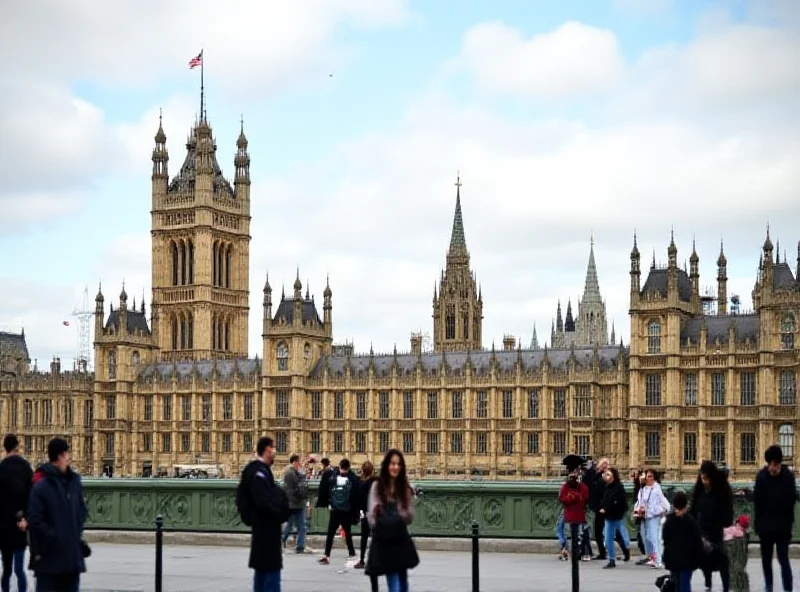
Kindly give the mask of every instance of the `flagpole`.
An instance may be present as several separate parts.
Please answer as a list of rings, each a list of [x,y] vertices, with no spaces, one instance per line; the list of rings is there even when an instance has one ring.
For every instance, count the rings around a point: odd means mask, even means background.
[[[201,83],[200,106],[200,117],[201,121],[205,121],[204,98],[204,49],[201,49],[200,56],[201,54]]]

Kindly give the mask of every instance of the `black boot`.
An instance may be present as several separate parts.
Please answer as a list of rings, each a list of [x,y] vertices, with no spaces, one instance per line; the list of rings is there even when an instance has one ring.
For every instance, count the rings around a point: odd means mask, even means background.
[[[607,569],[616,568],[616,563],[614,560],[610,560],[603,568],[603,569]]]
[[[630,549],[626,547],[623,547],[622,551],[623,551],[624,560],[625,562],[629,562],[631,557],[630,553]]]

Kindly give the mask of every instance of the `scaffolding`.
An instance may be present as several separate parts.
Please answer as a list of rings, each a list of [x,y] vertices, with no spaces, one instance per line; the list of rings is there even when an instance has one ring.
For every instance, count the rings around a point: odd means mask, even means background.
[[[712,287],[706,287],[700,297],[704,316],[714,316],[716,313],[716,306],[717,298]]]
[[[85,373],[92,367],[91,360],[91,320],[94,314],[90,306],[88,286],[84,289],[81,301],[75,307],[71,316],[76,318],[77,338],[77,348],[75,366],[76,371]]]

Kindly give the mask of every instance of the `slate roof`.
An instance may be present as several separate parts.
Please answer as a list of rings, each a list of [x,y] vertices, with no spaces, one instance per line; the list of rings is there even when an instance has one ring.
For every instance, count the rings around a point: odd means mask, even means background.
[[[24,332],[19,334],[7,332],[0,332],[0,356],[13,358],[15,359],[30,360]]]
[[[344,356],[331,356],[320,359],[312,370],[310,376],[315,379],[322,376],[327,365],[331,376],[343,376],[349,364],[352,375],[366,374],[372,361],[377,376],[389,375],[396,361],[399,374],[413,373],[419,360],[424,373],[438,372],[444,360],[451,371],[459,370],[464,371],[469,358],[475,373],[480,374],[488,374],[492,356],[496,359],[500,371],[513,371],[520,356],[524,369],[538,368],[542,363],[546,354],[551,367],[566,369],[572,350],[568,349],[546,350],[527,350],[493,352],[484,350],[475,352],[424,353],[419,356],[412,354],[359,355],[350,357]],[[627,349],[616,346],[604,346],[597,349],[601,369],[609,369],[615,366],[620,355],[627,356]],[[577,368],[588,368],[592,365],[595,351],[594,347],[574,348]]]
[[[291,324],[294,319],[294,309],[295,299],[283,296],[272,321],[278,323],[281,317],[287,324]],[[321,325],[322,321],[318,313],[314,300],[306,298],[301,300],[301,308],[302,322],[312,321]]]
[[[187,154],[178,174],[175,176],[168,187],[168,193],[172,193],[177,192],[183,189],[193,190],[197,172],[197,147],[196,130],[193,130],[186,145]],[[224,176],[216,157],[217,146],[215,141],[213,145],[212,163],[213,169],[213,186],[215,191],[222,189],[226,191],[233,197],[235,194],[229,182]]]
[[[666,298],[668,281],[668,269],[664,268],[651,268],[643,288],[640,295],[654,297],[658,295]],[[687,302],[691,302],[692,288],[691,281],[685,270],[677,269],[678,289],[678,293],[680,300]]]
[[[707,343],[714,344],[718,338],[722,344],[728,344],[729,328],[733,325],[735,332],[735,337],[738,342],[743,342],[748,339],[758,344],[760,329],[760,317],[756,314],[746,314],[744,315],[731,315],[699,317],[687,320],[682,327],[680,340],[682,345],[688,342],[695,344],[699,343],[701,328],[705,322],[707,334]]]
[[[189,378],[194,372],[200,378],[210,379],[216,369],[217,375],[223,377],[231,377],[235,374],[242,376],[250,376],[254,374],[260,374],[261,368],[261,363],[259,359],[243,359],[191,361],[173,363],[167,362],[152,364],[143,367],[137,376],[140,380],[154,377],[169,378],[174,375],[180,377]]]
[[[146,317],[146,313],[141,311],[127,310],[127,331],[131,334],[135,334],[140,331],[145,335],[150,335],[151,333]],[[115,331],[119,331],[120,315],[119,310],[111,310],[105,328],[108,329],[113,327]]]
[[[776,289],[793,287],[796,283],[796,280],[790,266],[785,262],[774,265],[773,271],[773,287]]]

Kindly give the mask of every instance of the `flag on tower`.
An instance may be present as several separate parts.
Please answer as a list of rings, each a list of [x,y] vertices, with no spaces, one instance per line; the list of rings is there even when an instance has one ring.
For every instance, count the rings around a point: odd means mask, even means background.
[[[188,64],[190,68],[190,69],[194,69],[196,67],[202,66],[203,62],[203,52],[201,49],[201,52],[195,57],[190,60]]]
[[[65,320],[62,322],[63,326],[69,327],[70,325],[69,321]]]

